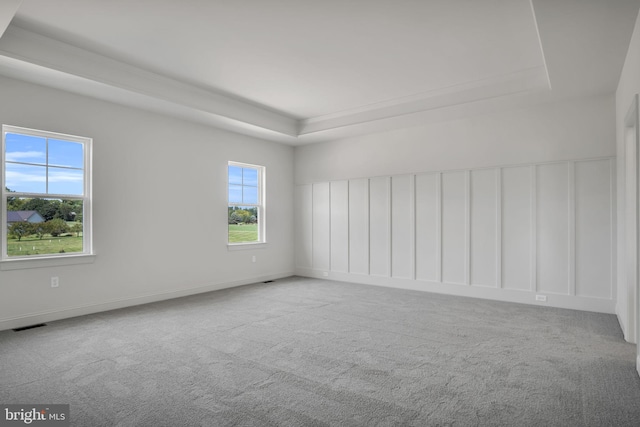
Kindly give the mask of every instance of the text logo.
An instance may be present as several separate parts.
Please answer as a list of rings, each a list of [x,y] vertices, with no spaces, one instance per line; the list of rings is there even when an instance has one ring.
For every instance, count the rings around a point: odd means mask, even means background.
[[[47,427],[51,426],[62,427],[66,427],[70,426],[70,404],[0,404],[0,427],[11,426],[30,426]]]

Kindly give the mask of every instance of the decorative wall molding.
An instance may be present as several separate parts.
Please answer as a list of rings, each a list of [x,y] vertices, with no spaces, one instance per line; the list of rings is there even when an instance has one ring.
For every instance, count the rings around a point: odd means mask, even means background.
[[[299,275],[518,302],[613,313],[615,308],[613,262],[614,205],[614,160],[608,157],[511,166],[377,177],[309,184],[296,187],[299,195],[313,191],[312,206],[308,197],[297,197],[298,226],[305,228],[308,221],[312,222],[313,233],[296,230],[312,240],[300,239],[296,252],[313,252],[312,262],[306,255],[299,257],[295,272]],[[331,225],[346,212],[349,224],[340,224],[337,232]],[[368,250],[368,268],[362,268],[362,253],[365,246]],[[536,295],[546,295],[547,302],[536,302]],[[367,237],[362,231],[364,223],[369,227]],[[363,197],[363,188],[368,189],[368,198]],[[354,259],[360,260],[357,268],[352,265]],[[340,193],[338,198],[331,194],[334,190]],[[367,211],[366,222],[360,217]],[[344,268],[345,263],[349,264],[348,273]]]

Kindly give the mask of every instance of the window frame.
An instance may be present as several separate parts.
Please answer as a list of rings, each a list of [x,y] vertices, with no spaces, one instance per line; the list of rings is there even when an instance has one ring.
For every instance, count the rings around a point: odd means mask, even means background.
[[[0,151],[1,171],[0,176],[2,200],[0,204],[1,223],[0,228],[0,270],[77,264],[92,262],[94,257],[93,246],[92,211],[92,148],[93,142],[92,138],[26,128],[9,125],[2,125],[1,152]],[[6,191],[6,134],[18,134],[78,143],[83,144],[83,195],[78,195],[47,193],[33,193],[17,191],[10,193]],[[8,228],[7,197],[21,197],[51,199],[80,200],[83,202],[83,230],[82,234],[83,240],[82,252],[59,253],[8,257],[7,248]],[[50,166],[47,158],[46,168]]]
[[[229,228],[227,222],[227,246],[229,250],[249,248],[259,248],[266,245],[266,209],[265,196],[266,168],[265,166],[233,161],[228,161],[227,164],[226,182],[227,202],[227,220],[229,207],[235,206],[239,207],[246,206],[256,207],[258,214],[258,240],[245,242],[229,242]],[[258,186],[258,204],[246,203],[232,203],[229,198],[229,189],[230,185],[229,174],[229,167],[236,167],[253,169],[257,170]]]

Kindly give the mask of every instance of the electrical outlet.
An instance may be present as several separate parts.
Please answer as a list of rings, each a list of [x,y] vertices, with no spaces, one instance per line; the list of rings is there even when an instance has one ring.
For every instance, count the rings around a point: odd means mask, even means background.
[[[59,278],[57,277],[51,277],[51,286],[52,288],[56,288],[59,287]]]
[[[329,273],[328,272],[324,272],[322,273],[324,277],[328,277],[329,275]]]
[[[547,296],[545,295],[536,295],[536,301],[545,302],[547,301]]]
[[[252,262],[255,263],[256,261],[256,256],[254,256],[256,255],[252,256]]]

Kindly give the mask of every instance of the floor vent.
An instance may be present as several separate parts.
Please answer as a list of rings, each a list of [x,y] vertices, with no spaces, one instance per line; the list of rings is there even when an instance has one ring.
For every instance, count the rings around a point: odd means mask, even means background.
[[[42,323],[41,324],[37,324],[23,327],[13,329],[14,332],[18,332],[31,329],[42,327],[46,326],[46,324]]]
[[[267,280],[269,281],[265,281],[262,283],[273,283],[273,280]]]

